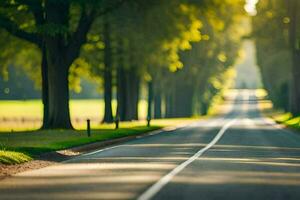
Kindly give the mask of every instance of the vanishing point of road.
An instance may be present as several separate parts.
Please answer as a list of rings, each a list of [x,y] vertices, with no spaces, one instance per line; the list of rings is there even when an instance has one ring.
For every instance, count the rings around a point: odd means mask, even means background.
[[[273,122],[263,117],[259,112],[257,100],[254,91],[239,91],[235,98],[226,101],[230,108],[228,112],[222,116],[209,119],[204,119],[179,129],[158,134],[139,138],[129,142],[96,151],[56,165],[37,170],[28,171],[0,181],[0,199],[36,199],[40,200],[47,199],[51,200],[62,199],[135,199],[143,200],[154,199],[168,199],[172,200],[181,199],[214,200],[218,199],[227,200],[290,200],[300,200],[300,134],[280,128]]]

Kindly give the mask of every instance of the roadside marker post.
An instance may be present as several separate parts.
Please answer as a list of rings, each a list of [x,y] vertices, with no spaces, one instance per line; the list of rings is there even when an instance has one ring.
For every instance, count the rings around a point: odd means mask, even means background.
[[[115,120],[115,129],[119,129],[119,125],[120,119],[118,115]]]
[[[89,138],[91,136],[90,123],[90,119],[87,119],[87,134]]]
[[[151,117],[148,116],[147,119],[147,127],[150,127]]]

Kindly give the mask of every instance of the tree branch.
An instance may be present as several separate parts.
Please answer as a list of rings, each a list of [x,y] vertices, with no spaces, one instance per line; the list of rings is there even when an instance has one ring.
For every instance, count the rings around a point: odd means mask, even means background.
[[[86,37],[96,16],[96,13],[94,8],[90,13],[88,13],[84,10],[82,10],[82,13],[76,30],[71,37],[67,46],[66,51],[67,57],[67,61],[68,65],[71,65],[75,58],[76,59],[79,55],[81,46],[85,43],[86,43]]]
[[[70,66],[74,60],[78,57],[80,53],[80,49],[83,44],[86,43],[87,38],[86,37],[93,23],[97,16],[98,17],[104,15],[120,7],[122,4],[126,2],[126,0],[119,0],[114,4],[110,6],[104,10],[100,12],[95,8],[93,7],[89,13],[88,12],[85,6],[84,8],[83,6],[81,16],[76,30],[69,41],[68,45],[66,49],[67,58],[67,62]]]
[[[17,0],[21,2],[20,3],[26,4],[31,12],[32,12],[35,19],[36,25],[41,25],[45,23],[44,10],[43,11],[42,1],[30,0]]]
[[[29,33],[19,28],[19,26],[14,22],[8,18],[4,16],[0,15],[0,27],[4,29],[11,34],[19,38],[35,44],[39,46],[41,45],[41,41],[37,34],[33,33]]]
[[[99,12],[97,12],[97,15],[98,17],[109,13],[117,9],[123,5],[127,0],[118,0],[118,1],[104,10]]]

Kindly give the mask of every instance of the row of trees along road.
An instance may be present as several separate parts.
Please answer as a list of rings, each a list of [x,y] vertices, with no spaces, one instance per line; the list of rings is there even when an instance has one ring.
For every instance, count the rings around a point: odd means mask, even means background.
[[[300,2],[297,0],[262,0],[257,4],[258,13],[253,20],[253,35],[256,40],[257,52],[257,61],[262,73],[262,79],[272,101],[277,108],[282,108],[296,116],[300,115],[300,24],[299,26],[300,16],[299,12],[300,8]]]
[[[25,68],[32,78],[41,86],[44,108],[43,128],[72,128],[69,111],[69,87],[77,89],[80,82],[80,77],[84,76],[96,82],[103,89],[105,104],[105,113],[104,122],[112,122],[116,116],[125,121],[138,119],[138,103],[140,96],[141,85],[146,82],[148,87],[148,117],[161,118],[165,106],[165,117],[187,117],[197,113],[206,113],[214,96],[225,88],[232,73],[231,67],[234,63],[239,51],[240,41],[245,32],[241,26],[245,17],[243,0],[222,1],[218,0],[203,0],[199,1],[189,0],[155,0],[149,1],[139,0],[4,0],[0,2],[0,21],[1,41],[1,71],[3,76],[7,75],[5,70],[9,64],[17,65]],[[111,104],[115,88],[117,95],[117,113],[113,113]]]

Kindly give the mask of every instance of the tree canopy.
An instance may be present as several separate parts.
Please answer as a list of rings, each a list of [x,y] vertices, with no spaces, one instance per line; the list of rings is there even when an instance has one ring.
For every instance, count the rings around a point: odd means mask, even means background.
[[[300,59],[299,42],[300,34],[299,21],[300,17],[297,12],[300,7],[300,3],[296,0],[291,0],[287,1],[281,0],[278,1],[270,0],[260,1],[257,6],[258,13],[253,20],[253,35],[256,41],[257,51],[257,56],[258,64],[261,69],[262,75],[262,79],[272,101],[277,108],[282,108],[296,115],[300,115],[299,100],[299,72],[300,68],[299,63]]]
[[[228,86],[228,81],[233,75],[232,68],[239,55],[240,43],[242,39],[247,33],[241,25],[246,17],[243,0],[203,0],[199,1],[189,0],[156,0],[152,1],[136,0],[70,0],[66,1],[58,0],[13,0],[6,0],[0,2],[0,31],[6,37],[2,39],[1,68],[2,75],[5,75],[5,66],[11,64],[22,67],[41,88],[44,106],[44,128],[71,128],[69,109],[69,88],[80,93],[80,78],[92,80],[104,94],[105,104],[105,113],[104,122],[111,122],[116,118],[123,120],[138,120],[138,102],[141,97],[141,90],[146,87],[148,99],[148,117],[187,117],[199,113],[203,114],[207,113],[213,98]],[[111,103],[115,96],[118,103],[117,113],[113,113]]]

